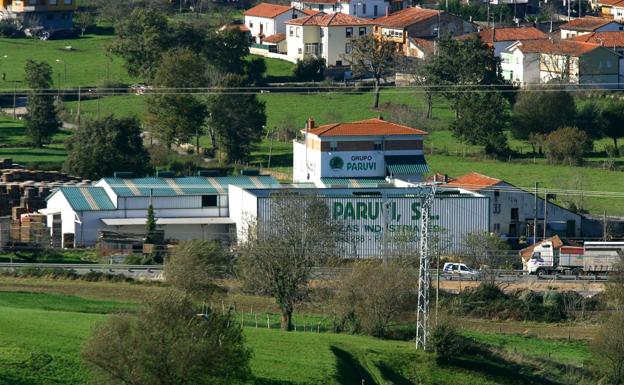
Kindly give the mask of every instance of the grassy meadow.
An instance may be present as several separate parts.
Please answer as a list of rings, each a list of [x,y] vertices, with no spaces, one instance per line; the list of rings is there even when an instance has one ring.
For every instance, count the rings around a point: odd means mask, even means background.
[[[345,334],[306,332],[301,331],[285,333],[275,329],[257,328],[247,322],[244,331],[247,342],[254,352],[251,364],[255,384],[268,385],[323,384],[337,385],[360,384],[363,378],[366,384],[423,384],[452,385],[460,383],[470,385],[566,383],[562,374],[557,371],[535,366],[535,360],[548,357],[553,368],[557,365],[579,368],[589,359],[586,342],[549,340],[466,331],[465,335],[495,349],[498,353],[460,357],[448,364],[437,364],[432,353],[417,352],[412,341],[392,341]],[[85,384],[89,379],[89,370],[80,358],[81,347],[95,324],[106,319],[107,315],[119,311],[133,312],[142,295],[163,290],[162,286],[141,284],[36,280],[0,278],[0,384]]]

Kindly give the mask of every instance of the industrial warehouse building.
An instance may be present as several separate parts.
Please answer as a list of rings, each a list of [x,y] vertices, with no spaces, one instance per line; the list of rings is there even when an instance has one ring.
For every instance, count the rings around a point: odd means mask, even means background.
[[[273,177],[267,176],[242,176],[214,177],[199,176],[191,177],[105,178],[91,186],[81,187],[61,187],[47,198],[47,207],[39,212],[46,214],[48,226],[53,230],[60,229],[60,234],[51,233],[52,238],[61,237],[63,246],[92,246],[96,243],[99,233],[104,230],[141,235],[145,233],[148,206],[152,204],[159,227],[164,231],[165,238],[173,240],[202,239],[222,239],[228,237],[234,222],[229,218],[228,201],[228,186],[233,185],[250,188],[261,188],[278,187],[279,183]],[[60,226],[52,226],[61,222]]]
[[[300,194],[310,194],[322,199],[326,204],[332,220],[340,224],[345,233],[337,252],[348,258],[361,258],[391,256],[407,253],[413,255],[418,249],[418,241],[421,224],[421,212],[420,207],[424,196],[429,193],[429,188],[412,188],[378,187],[376,188],[301,188],[290,190]],[[432,248],[443,255],[461,254],[465,250],[464,239],[467,234],[488,231],[489,225],[489,205],[488,198],[476,193],[457,188],[437,190],[431,211],[432,239]],[[229,186],[230,218],[235,222],[239,239],[244,242],[248,228],[255,226],[261,229],[263,224],[267,223],[275,197],[275,193],[287,191],[289,189],[258,189]]]

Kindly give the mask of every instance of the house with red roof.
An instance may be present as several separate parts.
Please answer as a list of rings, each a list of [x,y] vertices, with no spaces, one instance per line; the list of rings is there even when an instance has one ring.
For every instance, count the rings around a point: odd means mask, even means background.
[[[400,51],[410,57],[410,48],[416,48],[418,42],[422,46],[426,44],[421,41],[417,42],[413,41],[411,45],[409,39],[423,39],[432,41],[439,35],[444,35],[459,36],[476,31],[476,26],[472,23],[465,21],[461,18],[444,11],[435,10],[418,7],[410,7],[383,17],[376,18],[374,32],[376,36],[395,42],[398,46]],[[424,53],[423,49],[419,52]]]
[[[624,21],[624,0],[598,0],[597,3],[599,9],[600,7],[600,15],[605,18],[609,19],[613,19],[620,22]]]
[[[407,0],[316,0],[291,0],[291,6],[303,10],[311,10],[319,12],[323,12],[328,14],[335,13],[341,13],[362,18],[375,18],[395,12],[405,8],[407,5]]]
[[[540,40],[548,38],[548,35],[534,27],[505,27],[501,28],[485,28],[476,33],[486,44],[494,49],[495,56],[500,56],[503,51],[512,44],[518,41]],[[460,37],[460,39],[466,39],[475,35],[465,35]]]
[[[490,231],[496,233],[513,240],[523,237],[529,240],[533,237],[533,224],[537,223],[536,232],[540,240],[544,235],[544,221],[546,221],[546,237],[557,235],[567,238],[577,237],[581,235],[582,216],[551,202],[555,197],[549,193],[549,200],[545,202],[542,194],[536,199],[533,192],[510,184],[501,179],[495,178],[475,172],[470,172],[441,185],[441,188],[447,187],[458,188],[476,192],[489,198],[490,202]]]
[[[411,182],[421,182],[428,170],[423,151],[423,139],[427,133],[422,130],[386,121],[381,117],[366,120],[344,123],[334,123],[317,126],[313,119],[309,119],[304,130],[302,130],[303,139],[293,140],[293,182],[312,182],[318,185],[328,185],[332,179],[349,179],[376,180],[384,184],[386,179],[399,179]]]
[[[262,44],[266,38],[278,34],[285,34],[285,22],[289,20],[308,16],[316,13],[316,12],[300,10],[290,6],[262,2],[244,12],[244,24],[249,30],[251,34],[253,43],[258,44]],[[270,40],[273,42],[276,38],[274,37]]]
[[[600,17],[587,16],[571,20],[560,26],[561,39],[570,39],[582,35],[597,32],[613,32],[624,31],[624,25],[611,19],[607,19]]]
[[[554,82],[563,82],[573,84],[584,84],[605,87],[617,88],[619,84],[619,67],[620,57],[618,53],[597,44],[573,40],[557,39],[544,39],[540,40],[518,41],[510,46],[501,53],[501,65],[504,77],[521,86],[526,86],[532,84]]]
[[[620,57],[619,64],[619,80],[620,86],[624,85],[624,31],[619,31],[615,32],[594,32],[577,36],[574,40],[590,43],[599,44],[606,48],[618,53]]]
[[[320,14],[286,21],[287,54],[288,60],[295,62],[307,56],[311,56],[325,59],[327,66],[335,66],[339,67],[345,65],[344,56],[351,52],[351,40],[363,35],[371,33],[373,25],[371,20],[356,17],[342,13],[333,13],[329,14]]]

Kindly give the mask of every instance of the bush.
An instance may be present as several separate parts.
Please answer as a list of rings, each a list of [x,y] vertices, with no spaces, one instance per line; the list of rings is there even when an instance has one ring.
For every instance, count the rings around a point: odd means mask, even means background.
[[[320,81],[324,80],[325,76],[326,64],[324,58],[316,58],[308,56],[303,59],[297,61],[296,66],[294,70],[294,74],[298,81]]]
[[[0,36],[5,37],[18,37],[22,35],[20,31],[18,26],[14,20],[1,20],[0,23]]]
[[[591,141],[585,132],[575,127],[562,127],[547,135],[543,146],[545,155],[548,160],[553,163],[566,163],[572,165],[578,165],[582,163],[584,155],[591,150],[592,146]]]
[[[467,350],[467,343],[466,339],[458,334],[457,329],[451,322],[443,321],[434,327],[431,336],[431,344],[436,356],[436,360],[439,362],[447,362],[456,356],[463,353]]]

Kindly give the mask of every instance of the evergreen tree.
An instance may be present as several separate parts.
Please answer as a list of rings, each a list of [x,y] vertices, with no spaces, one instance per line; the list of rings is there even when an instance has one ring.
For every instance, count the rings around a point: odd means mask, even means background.
[[[36,62],[28,59],[25,66],[25,79],[29,88],[28,97],[28,108],[26,118],[26,133],[34,146],[40,148],[57,132],[61,125],[57,115],[54,99],[49,89],[52,84],[52,68],[47,62]]]
[[[66,144],[68,151],[68,156],[64,166],[65,171],[72,174],[91,179],[96,179],[113,175],[114,171],[130,171],[137,175],[144,175],[149,169],[149,155],[144,147],[140,136],[141,130],[139,121],[136,117],[118,118],[109,115],[96,120],[87,120]]]
[[[157,227],[155,215],[152,203],[148,206],[147,217],[145,235],[145,243],[149,244],[153,244],[157,243],[157,234],[156,236]]]

